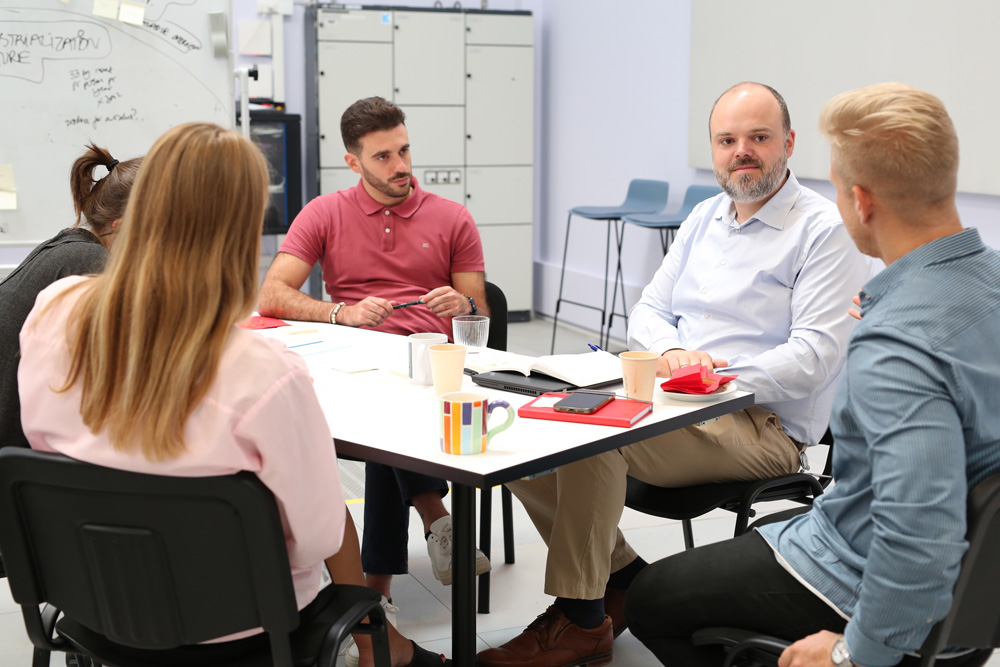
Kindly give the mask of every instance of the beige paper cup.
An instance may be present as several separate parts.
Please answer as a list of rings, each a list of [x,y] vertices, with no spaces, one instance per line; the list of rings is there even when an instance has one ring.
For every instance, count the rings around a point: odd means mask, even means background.
[[[655,384],[657,366],[659,355],[651,352],[639,351],[628,351],[620,354],[625,392],[627,397],[645,401],[652,401]]]
[[[439,396],[446,393],[460,391],[462,386],[466,347],[462,345],[452,344],[431,345],[428,349],[430,358],[432,377],[435,394]]]

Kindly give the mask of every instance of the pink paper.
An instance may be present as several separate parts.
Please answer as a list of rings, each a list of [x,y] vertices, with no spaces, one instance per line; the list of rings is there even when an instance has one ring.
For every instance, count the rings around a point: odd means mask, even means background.
[[[671,378],[661,384],[661,389],[667,392],[674,392],[690,394],[710,394],[737,377],[737,375],[719,375],[699,363],[679,369],[672,374]]]
[[[291,326],[286,322],[279,319],[263,316],[255,315],[242,322],[238,323],[241,328],[250,329],[265,329],[286,326]]]

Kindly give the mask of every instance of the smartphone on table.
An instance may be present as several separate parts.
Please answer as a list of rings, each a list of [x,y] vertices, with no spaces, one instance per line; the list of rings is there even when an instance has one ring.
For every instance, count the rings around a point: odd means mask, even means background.
[[[555,411],[582,414],[592,414],[614,399],[614,394],[583,392],[572,392],[552,406]]]

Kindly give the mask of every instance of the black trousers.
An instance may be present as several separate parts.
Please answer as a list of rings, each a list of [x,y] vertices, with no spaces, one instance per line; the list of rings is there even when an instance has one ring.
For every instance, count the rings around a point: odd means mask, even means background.
[[[426,491],[438,491],[443,498],[450,488],[445,480],[431,477],[367,461],[365,485],[364,528],[362,535],[361,555],[363,568],[366,573],[385,575],[406,574],[408,570],[408,558],[407,545],[411,498]]]
[[[772,550],[760,535],[753,530],[737,538],[685,551],[652,564],[645,568],[631,585],[626,601],[625,612],[631,632],[649,648],[663,664],[687,667],[719,667],[725,661],[722,647],[695,647],[689,639],[695,631],[716,626],[741,628],[793,641],[825,629],[838,633],[844,632],[846,621],[787,572],[777,561]],[[968,667],[985,664],[992,651],[983,652],[939,662],[942,667]],[[915,666],[919,660],[906,655],[900,665]]]

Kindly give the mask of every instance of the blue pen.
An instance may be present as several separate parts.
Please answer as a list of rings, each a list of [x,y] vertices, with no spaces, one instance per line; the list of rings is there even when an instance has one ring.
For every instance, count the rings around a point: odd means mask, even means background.
[[[592,344],[593,343],[587,343],[588,347],[593,351],[603,351],[603,350],[600,346]]]

